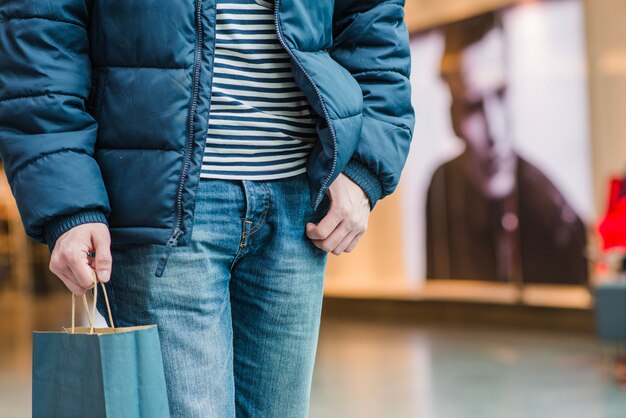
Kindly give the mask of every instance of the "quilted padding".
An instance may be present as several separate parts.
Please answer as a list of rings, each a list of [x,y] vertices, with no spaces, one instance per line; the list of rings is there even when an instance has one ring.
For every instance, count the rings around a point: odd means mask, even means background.
[[[174,219],[173,202],[175,198],[176,185],[182,160],[182,154],[176,151],[124,149],[99,149],[95,156],[101,169],[110,199],[111,211],[110,224],[118,227],[165,227],[170,226]],[[130,198],[134,196],[142,198]]]
[[[96,66],[117,66],[133,68],[142,67],[165,68],[180,68],[187,69],[193,64],[196,33],[194,22],[194,0],[93,0],[93,7],[91,12],[90,39],[92,54],[92,64]],[[70,0],[55,0],[67,3]]]
[[[215,0],[1,0],[0,5],[0,153],[28,235],[38,242],[47,242],[51,251],[57,238],[71,227],[86,222],[107,222],[115,245],[139,243],[165,244],[164,261],[173,245],[187,245],[193,223],[196,193],[209,118],[215,31]],[[358,0],[277,0],[276,29],[282,44],[291,55],[294,78],[322,120],[317,124],[318,139],[306,163],[313,206],[317,207],[326,189],[342,171],[363,188],[372,206],[395,189],[407,155],[414,124],[409,85],[410,57],[402,1]],[[165,260],[156,272],[161,275]]]
[[[188,70],[174,69],[147,68],[141,67],[131,68],[108,67],[100,71],[101,75],[99,82],[103,84],[102,94],[94,111],[99,122],[98,146],[104,148],[137,149],[153,149],[182,151],[185,145],[186,125],[191,85],[191,75]]]
[[[85,110],[85,101],[89,95],[91,80],[87,28],[89,4],[82,1],[4,0],[0,4],[0,154],[27,234],[40,243],[46,242],[44,224],[54,218],[76,216],[78,212],[88,209],[96,211],[102,220],[111,213],[108,198],[99,167],[93,157],[98,124]]]

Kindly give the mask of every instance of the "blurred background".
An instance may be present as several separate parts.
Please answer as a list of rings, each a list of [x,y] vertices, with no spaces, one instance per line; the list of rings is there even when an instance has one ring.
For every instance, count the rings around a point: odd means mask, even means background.
[[[329,254],[323,315],[310,409],[310,417],[420,417],[427,418],[504,417],[626,417],[626,99],[626,0],[406,0],[406,18],[411,34],[413,103],[416,113],[416,127],[407,164],[396,192],[378,203],[370,219],[368,231],[355,251],[337,256]],[[48,269],[49,249],[25,236],[4,172],[0,174],[0,417],[30,417],[31,331],[59,330],[70,322],[70,293]]]

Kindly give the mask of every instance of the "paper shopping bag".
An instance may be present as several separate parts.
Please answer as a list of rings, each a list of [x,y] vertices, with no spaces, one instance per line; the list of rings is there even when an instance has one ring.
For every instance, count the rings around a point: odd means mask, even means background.
[[[65,328],[60,332],[33,332],[32,409],[34,418],[163,418],[170,417],[158,330],[156,325],[129,327],[94,328],[93,324],[97,295],[97,284],[94,288],[94,301],[91,314],[84,295],[83,300],[89,319],[90,327],[74,327],[75,312],[74,295],[72,293],[72,328]],[[113,323],[104,285],[101,282],[111,325]]]

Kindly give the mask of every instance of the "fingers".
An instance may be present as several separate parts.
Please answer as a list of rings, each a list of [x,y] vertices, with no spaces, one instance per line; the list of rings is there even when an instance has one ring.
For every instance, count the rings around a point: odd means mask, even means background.
[[[71,272],[68,270],[67,274],[63,275],[62,276],[61,278],[63,282],[69,290],[73,293],[78,296],[82,296],[86,293],[87,289],[80,286],[75,283]]]
[[[344,251],[347,252],[352,252],[355,248],[358,243],[364,234],[363,232],[358,234],[352,239],[352,240],[349,245],[348,245]]]
[[[345,251],[348,252],[353,250],[367,227],[367,220],[361,220],[364,218],[357,213],[352,213],[344,212],[340,209],[330,209],[326,217],[321,220],[318,225],[311,223],[306,224],[306,234],[317,247],[327,252],[331,252],[336,255],[339,255]]]
[[[65,286],[73,293],[78,296],[84,295],[87,289],[77,284],[75,281],[73,273],[66,267],[58,271],[57,268],[58,267],[50,265],[50,270],[61,279]]]
[[[341,254],[335,251],[338,247],[344,240],[348,238],[352,239],[356,233],[351,226],[347,220],[343,220],[331,233],[331,234],[322,239],[312,239],[313,243],[320,248],[327,252],[332,252],[336,255]],[[316,231],[314,226],[312,229],[311,228],[313,234]]]
[[[50,270],[62,280],[68,289],[77,295],[82,295],[97,283],[94,271],[94,267],[101,273],[97,278],[104,282],[109,280],[112,262],[110,248],[110,236],[107,226],[101,223],[90,223],[77,226],[67,231],[57,240],[50,259]],[[93,248],[96,252],[95,260],[88,256]]]
[[[336,255],[354,250],[361,236],[366,231],[371,208],[369,198],[363,189],[355,182],[344,174],[342,172],[329,187],[327,191],[330,198],[330,206],[326,215],[317,225],[313,223],[306,223],[306,234],[318,248]]]
[[[313,240],[323,240],[329,237],[346,216],[343,212],[337,205],[333,205],[331,201],[331,205],[327,213],[324,217],[318,224],[310,223],[307,224],[307,235]]]
[[[85,289],[93,287],[96,282],[96,279],[93,270],[85,260],[81,262],[73,262],[67,265],[69,269],[72,273],[76,283]]]
[[[95,260],[95,269],[97,273],[98,280],[104,282],[108,282],[110,278],[112,259],[110,247],[111,242],[109,233],[104,234],[93,234],[92,239],[96,255]]]
[[[339,255],[344,252],[351,252],[356,246],[362,234],[363,233],[353,232],[345,236],[345,238],[331,251],[336,255]]]

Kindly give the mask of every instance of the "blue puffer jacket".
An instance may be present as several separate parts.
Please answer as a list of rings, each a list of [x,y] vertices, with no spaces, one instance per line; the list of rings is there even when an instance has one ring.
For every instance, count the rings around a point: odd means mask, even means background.
[[[161,275],[172,246],[188,244],[192,223],[209,113],[215,32],[215,4],[213,0],[1,0],[0,5],[0,154],[28,236],[52,249],[58,237],[73,226],[88,222],[104,222],[111,228],[112,244],[152,243],[165,245],[162,260],[155,274]],[[360,185],[368,195],[372,209],[377,201],[395,190],[407,156],[414,126],[409,84],[410,62],[408,34],[404,19],[403,0],[276,0],[275,22],[279,39],[291,56],[294,77],[322,121],[317,126],[319,139],[309,155],[307,169],[313,208],[317,208],[327,188],[341,171]]]

